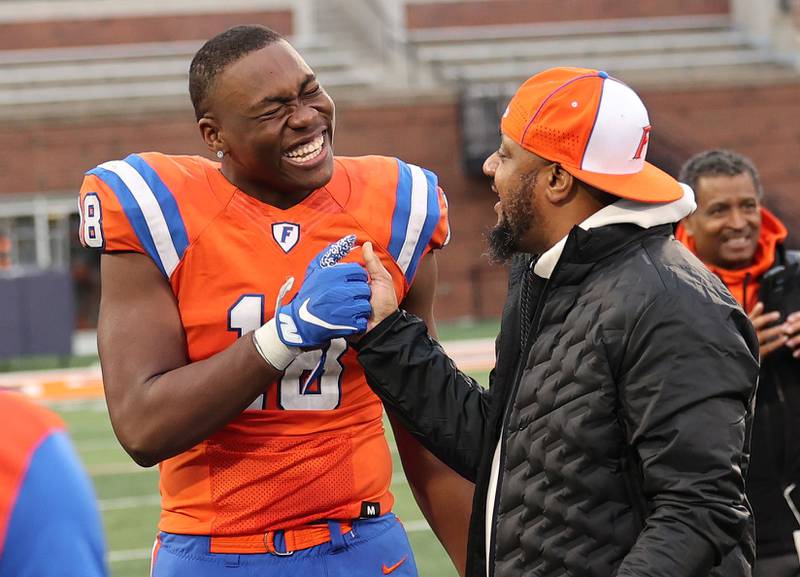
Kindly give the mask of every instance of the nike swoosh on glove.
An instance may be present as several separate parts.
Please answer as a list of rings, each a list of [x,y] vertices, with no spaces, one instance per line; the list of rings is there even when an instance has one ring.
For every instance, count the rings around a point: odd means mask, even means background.
[[[355,263],[339,263],[355,247],[356,235],[349,235],[326,247],[308,266],[302,286],[296,296],[288,304],[280,305],[285,292],[291,288],[292,278],[283,287],[276,303],[276,315],[278,336],[285,345],[303,348],[314,348],[323,345],[333,339],[365,332],[371,311],[368,278],[365,268]]]

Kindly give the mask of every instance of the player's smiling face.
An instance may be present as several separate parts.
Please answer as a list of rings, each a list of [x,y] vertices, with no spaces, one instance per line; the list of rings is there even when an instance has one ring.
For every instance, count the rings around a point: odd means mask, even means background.
[[[330,180],[333,170],[333,156],[331,145],[334,123],[334,104],[320,85],[311,69],[297,52],[287,42],[279,41],[246,55],[226,68],[219,76],[214,86],[212,110],[218,121],[220,134],[227,147],[227,160],[239,186],[251,183],[285,194],[303,194],[323,186]]]

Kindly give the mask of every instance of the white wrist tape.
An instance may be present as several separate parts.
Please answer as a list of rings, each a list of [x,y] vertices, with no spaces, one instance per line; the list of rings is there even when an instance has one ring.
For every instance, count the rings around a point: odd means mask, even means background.
[[[253,332],[253,340],[257,350],[266,361],[275,368],[282,371],[303,351],[300,348],[287,346],[279,338],[275,319],[274,318]]]

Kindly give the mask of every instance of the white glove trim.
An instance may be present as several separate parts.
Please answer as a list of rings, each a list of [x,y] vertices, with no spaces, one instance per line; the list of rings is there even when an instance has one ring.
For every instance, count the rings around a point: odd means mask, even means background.
[[[299,355],[303,352],[300,348],[287,346],[279,339],[277,321],[273,318],[253,332],[253,341],[258,352],[265,360],[275,368],[282,371]],[[286,294],[291,289],[295,277],[289,277],[281,288],[276,299],[275,309],[276,315]]]
[[[297,347],[289,347],[283,343],[278,335],[276,322],[274,317],[258,329],[253,334],[253,341],[258,352],[268,363],[278,370],[282,371],[299,355],[304,351]]]

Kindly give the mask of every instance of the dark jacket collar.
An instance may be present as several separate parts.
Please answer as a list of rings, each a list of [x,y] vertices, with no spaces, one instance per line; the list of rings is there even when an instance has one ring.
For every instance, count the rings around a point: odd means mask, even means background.
[[[633,245],[639,244],[645,239],[653,237],[669,237],[673,231],[673,225],[669,223],[652,227],[647,229],[631,223],[619,223],[586,230],[576,226],[570,231],[562,254],[551,278],[552,285],[559,286],[579,284],[593,269],[597,264],[627,250]]]

